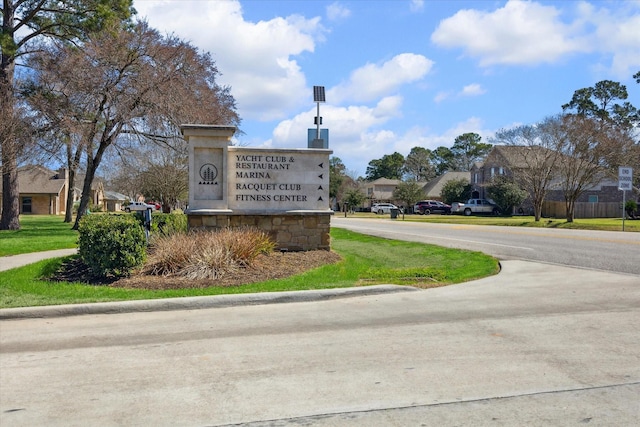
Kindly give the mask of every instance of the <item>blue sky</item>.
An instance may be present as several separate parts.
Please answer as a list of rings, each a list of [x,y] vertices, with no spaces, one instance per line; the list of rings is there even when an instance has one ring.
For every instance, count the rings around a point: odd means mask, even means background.
[[[640,87],[631,77],[640,70],[640,1],[561,1],[349,0],[337,1],[303,0],[133,0],[139,15],[160,31],[175,34],[212,55],[221,73],[218,83],[230,86],[242,119],[241,134],[235,143],[250,147],[303,148],[307,146],[307,128],[314,128],[313,85],[326,87],[326,102],[319,105],[324,127],[329,129],[329,147],[354,175],[364,176],[369,162],[396,151],[406,156],[413,147],[451,146],[456,136],[466,132],[477,132],[486,142],[496,131],[520,124],[532,124],[561,111],[561,105],[570,101],[574,91],[606,79],[626,84],[630,102],[640,108]]]

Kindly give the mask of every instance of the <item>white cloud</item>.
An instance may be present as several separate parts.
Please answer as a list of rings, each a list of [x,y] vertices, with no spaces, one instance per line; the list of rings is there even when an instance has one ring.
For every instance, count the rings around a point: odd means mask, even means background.
[[[579,9],[580,17],[586,26],[594,27],[595,31],[590,36],[589,43],[596,52],[600,52],[611,58],[610,64],[604,64],[604,67],[610,68],[610,72],[619,79],[627,79],[640,68],[640,2],[621,4],[626,6],[614,11],[604,8],[596,9],[592,5],[583,3]]]
[[[487,92],[486,91],[480,84],[474,83],[464,87],[460,93],[461,96],[469,97],[470,96],[478,96],[483,94]]]
[[[323,41],[326,30],[322,25],[319,17],[307,18],[297,15],[273,18],[267,21],[251,22],[244,19],[241,4],[237,0],[208,2],[184,0],[177,9],[175,1],[146,0],[133,3],[142,18],[146,16],[153,27],[172,32],[189,41],[203,50],[211,53],[222,75],[218,83],[231,86],[241,116],[245,119],[270,120],[282,118],[308,100],[298,94],[306,92],[306,79],[294,56],[313,51],[317,43]]]
[[[334,21],[348,18],[351,14],[351,11],[346,7],[338,2],[335,2],[326,7],[326,11],[327,17],[330,21]]]
[[[329,147],[333,152],[333,156],[339,157],[349,169],[354,171],[359,175],[364,176],[369,162],[396,151],[406,156],[413,147],[419,146],[432,149],[442,146],[450,147],[457,136],[469,132],[479,133],[482,137],[493,133],[482,129],[483,123],[481,119],[472,117],[455,125],[441,134],[433,134],[425,127],[412,127],[402,134],[385,127],[388,122],[399,115],[402,105],[402,97],[393,96],[384,98],[374,107],[360,106],[338,107],[329,104],[320,108],[323,118],[323,127],[329,128]],[[301,136],[306,137],[308,129],[314,129],[313,118],[316,114],[316,109],[311,109],[290,119],[282,121],[274,130],[272,139],[261,146],[288,148],[307,147],[307,140],[301,140]]]
[[[451,17],[441,21],[431,37],[432,42],[442,47],[463,49],[465,55],[478,59],[481,66],[490,66],[495,64],[518,65],[533,65],[543,63],[556,63],[569,55],[594,53],[602,55],[602,60],[607,62],[600,68],[609,68],[609,72],[619,78],[628,78],[640,65],[640,2],[628,2],[596,3],[604,6],[598,8],[593,4],[582,1],[576,2],[555,3],[555,6],[546,6],[536,2],[511,0],[503,7],[490,12],[471,9],[461,10]],[[557,7],[566,7],[562,11]]]
[[[451,92],[447,91],[439,91],[434,98],[434,102],[437,103],[439,103],[444,101],[448,99],[452,96]]]
[[[503,7],[492,12],[487,12],[470,9],[459,11],[453,16],[442,21],[431,36],[432,43],[444,47],[461,47],[469,57],[478,57],[482,66],[497,64],[537,64],[543,62],[554,62],[567,54],[586,49],[574,33],[575,29],[559,20],[560,11],[552,6],[544,6],[538,3],[511,0]]]
[[[424,0],[411,0],[410,3],[410,10],[413,12],[419,12],[423,10],[424,8]]]
[[[482,95],[487,92],[480,84],[476,83],[472,83],[463,87],[459,92],[455,93],[451,91],[441,91],[436,94],[434,98],[434,103],[440,103],[446,100],[459,98],[463,97],[467,97],[478,96]]]
[[[352,101],[370,101],[387,95],[397,90],[402,85],[422,79],[431,69],[434,63],[424,56],[410,53],[405,53],[395,56],[390,60],[381,64],[368,64],[352,72],[349,81],[341,84],[331,89],[328,96],[335,103],[339,103],[345,100]]]

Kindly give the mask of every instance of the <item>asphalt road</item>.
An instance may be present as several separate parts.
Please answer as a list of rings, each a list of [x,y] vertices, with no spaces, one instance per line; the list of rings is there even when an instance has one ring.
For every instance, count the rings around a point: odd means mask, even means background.
[[[559,266],[562,250],[574,250],[583,255],[569,257],[565,263],[579,262],[600,244],[638,255],[638,235],[570,232],[568,238],[549,230],[496,230],[437,227],[386,220],[337,220],[333,224],[391,237],[453,244],[489,252],[501,258],[503,270],[498,276],[442,288],[309,301],[302,292],[284,296],[285,303],[258,304],[259,295],[242,299],[251,305],[201,304],[188,310],[178,304],[170,311],[145,311],[154,304],[140,304],[144,311],[69,316],[0,320],[0,426],[149,426],[212,426],[235,425],[258,426],[575,426],[635,426],[640,416],[640,277],[631,270],[623,274],[608,271],[616,266],[595,258],[583,268]],[[540,263],[519,260],[538,251],[549,252]],[[429,237],[426,230],[439,230],[440,237]]]
[[[484,252],[503,260],[516,259],[557,264],[640,275],[640,233],[557,229],[547,228],[506,227],[424,223],[385,218],[346,218],[336,214],[331,221],[332,226],[383,237],[411,241],[436,244],[441,246],[466,249]]]
[[[267,426],[448,426],[471,425],[534,426],[563,425],[633,426],[640,417],[640,284],[636,276],[507,260],[500,275],[444,288],[311,302],[186,310],[12,320],[0,321],[0,426],[107,426],[244,425]]]

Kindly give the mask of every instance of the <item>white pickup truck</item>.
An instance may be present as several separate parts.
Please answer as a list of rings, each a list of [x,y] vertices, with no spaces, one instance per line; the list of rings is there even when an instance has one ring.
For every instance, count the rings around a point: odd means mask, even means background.
[[[451,208],[452,213],[464,214],[465,216],[469,216],[473,214],[489,214],[498,215],[500,211],[497,205],[493,202],[489,200],[485,199],[469,199],[466,203],[462,203],[456,202],[452,203]]]
[[[131,202],[131,203],[123,207],[124,212],[139,211],[145,211],[148,209],[155,211],[156,209],[156,205],[144,203],[145,202]]]

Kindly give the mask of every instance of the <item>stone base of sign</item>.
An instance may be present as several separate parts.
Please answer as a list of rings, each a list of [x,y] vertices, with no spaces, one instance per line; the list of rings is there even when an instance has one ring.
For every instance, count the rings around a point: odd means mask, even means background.
[[[200,229],[215,230],[227,228],[255,227],[267,233],[276,243],[278,250],[297,251],[322,250],[330,250],[330,218],[333,213],[332,211],[290,211],[278,213],[271,212],[263,214],[250,213],[244,214],[229,210],[198,210],[188,212],[188,224],[190,229]]]

